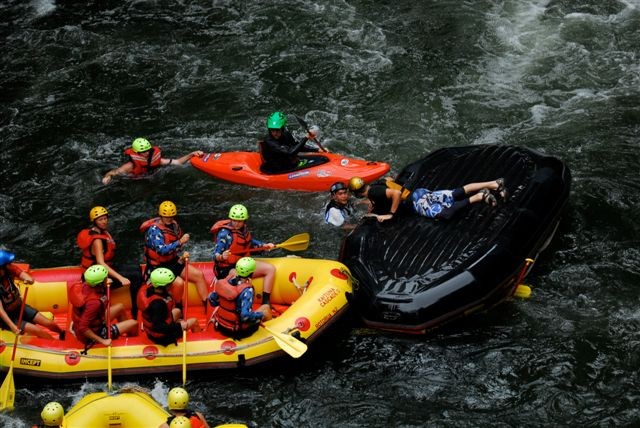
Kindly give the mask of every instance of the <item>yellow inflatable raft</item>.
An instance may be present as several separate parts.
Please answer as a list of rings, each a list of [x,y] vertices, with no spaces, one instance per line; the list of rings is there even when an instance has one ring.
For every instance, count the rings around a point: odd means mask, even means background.
[[[227,337],[214,330],[212,324],[207,322],[211,314],[211,307],[205,312],[194,285],[190,283],[187,311],[187,317],[196,317],[203,328],[203,332],[187,334],[186,361],[189,371],[247,366],[285,355],[299,356],[306,347],[302,342],[311,342],[328,326],[338,319],[347,309],[347,294],[352,292],[350,272],[338,261],[284,257],[259,259],[276,266],[276,278],[271,297],[271,303],[276,316],[250,337],[238,340]],[[84,345],[68,332],[64,341],[44,339],[26,335],[19,338],[13,370],[17,374],[49,378],[72,378],[103,377],[107,376],[108,360],[107,348],[98,344],[84,352]],[[152,343],[142,331],[137,337],[121,337],[113,341],[110,360],[113,376],[147,373],[181,372],[183,364],[183,340],[165,347]],[[80,279],[81,270],[78,266],[29,270],[36,283],[30,286],[26,302],[40,311],[52,313],[56,322],[64,329],[69,330],[70,307],[67,297],[67,286]],[[4,371],[9,367],[15,335],[3,329],[0,333],[0,365]],[[130,306],[129,290],[123,288],[112,290],[112,300]],[[212,264],[203,262],[190,263],[202,270],[208,283],[213,282]],[[257,297],[256,308],[261,300],[262,280],[258,278],[254,282]]]
[[[170,414],[148,394],[142,391],[124,390],[116,393],[98,392],[89,394],[83,398],[68,411],[64,417],[61,428],[156,428],[166,421]],[[215,428],[246,428],[245,424],[222,424]]]

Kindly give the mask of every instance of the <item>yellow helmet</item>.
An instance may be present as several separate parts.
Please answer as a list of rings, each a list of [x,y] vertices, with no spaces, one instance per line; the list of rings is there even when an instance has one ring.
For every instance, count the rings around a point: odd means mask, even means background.
[[[364,180],[362,178],[358,177],[353,177],[349,180],[349,184],[348,186],[350,191],[356,192],[363,188],[365,184]]]
[[[184,416],[176,416],[172,421],[170,425],[170,428],[190,428],[192,427],[190,419]]]
[[[61,425],[64,417],[64,410],[61,404],[57,402],[49,402],[43,409],[41,413],[41,417],[43,422],[45,426],[57,426]]]
[[[169,201],[163,201],[159,206],[158,213],[160,216],[165,217],[173,217],[177,215],[177,208],[175,204],[173,202]]]
[[[170,410],[186,410],[189,402],[189,397],[188,392],[184,389],[180,387],[175,387],[169,391],[168,396],[168,406]]]
[[[97,218],[108,214],[108,212],[106,208],[102,206],[95,206],[90,210],[89,217],[90,221],[92,222]]]

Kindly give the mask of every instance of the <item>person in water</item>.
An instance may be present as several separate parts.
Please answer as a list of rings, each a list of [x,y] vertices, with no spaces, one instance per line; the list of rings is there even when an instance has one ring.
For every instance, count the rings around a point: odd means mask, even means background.
[[[170,428],[176,419],[182,417],[186,418],[190,423],[192,428],[210,428],[204,416],[201,412],[193,411],[188,408],[189,400],[189,394],[184,388],[176,387],[170,390],[167,396],[167,405],[171,416],[168,417],[166,423],[161,424],[158,428]]]
[[[34,426],[35,428],[54,427],[61,427],[63,422],[64,416],[64,410],[63,406],[59,403],[54,401],[55,402],[50,402],[45,405],[41,413],[41,417],[42,423]]]
[[[243,257],[236,263],[235,273],[216,283],[215,291],[209,295],[209,302],[214,307],[219,307],[213,313],[211,319],[215,328],[227,336],[239,339],[250,335],[257,330],[261,322],[271,319],[272,315],[269,305],[265,304],[259,307],[257,311],[252,310],[255,294],[251,278],[256,270],[256,261],[250,257]]]
[[[85,269],[95,264],[99,264],[108,269],[109,277],[113,279],[112,289],[118,288],[122,286],[129,287],[132,302],[131,309],[131,313],[134,319],[137,319],[137,312],[136,297],[142,283],[142,276],[139,264],[114,264],[116,245],[115,241],[108,230],[108,210],[102,206],[94,206],[89,213],[90,226],[80,231],[77,236],[77,244],[82,252],[81,266]]]
[[[73,306],[72,317],[74,334],[79,341],[89,346],[94,343],[99,343],[105,346],[110,346],[113,341],[123,334],[136,337],[138,324],[136,320],[127,318],[125,309],[122,303],[111,304],[108,300],[109,296],[105,293],[108,286],[112,280],[108,277],[108,271],[104,266],[96,264],[88,268],[83,275],[83,282],[74,284],[71,289],[69,299]],[[107,307],[109,307],[108,320],[106,317]],[[116,323],[110,323],[115,319]]]
[[[107,172],[102,179],[102,183],[106,185],[116,176],[130,176],[137,177],[147,175],[151,173],[159,167],[170,165],[182,165],[189,161],[194,156],[202,157],[205,153],[199,150],[194,151],[177,159],[170,159],[162,157],[161,149],[157,146],[152,146],[150,142],[144,138],[136,138],[132,143],[131,147],[128,147],[124,152],[128,160],[122,165]]]
[[[330,188],[330,200],[325,209],[325,223],[333,226],[340,227],[344,229],[352,229],[355,227],[354,220],[355,208],[350,199],[350,195],[348,187],[342,182],[335,182]]]
[[[265,243],[252,237],[251,233],[246,223],[248,219],[248,210],[244,205],[236,204],[230,208],[227,220],[221,220],[215,223],[210,230],[214,239],[213,257],[214,261],[214,274],[218,280],[226,278],[234,266],[242,257],[249,256],[251,248],[262,247],[269,251],[276,247],[274,243]],[[256,268],[253,277],[263,277],[263,304],[269,305],[271,293],[275,279],[276,270],[272,264],[261,261],[256,261]]]
[[[172,271],[176,278],[170,292],[176,302],[181,303],[185,285],[184,278],[188,277],[196,286],[199,295],[205,308],[208,291],[208,287],[203,274],[201,270],[190,264],[185,269],[185,262],[189,256],[189,252],[180,253],[181,249],[190,239],[190,235],[182,231],[176,219],[178,209],[172,201],[163,201],[158,208],[158,217],[147,220],[140,227],[140,231],[145,234],[144,246],[145,258],[147,265],[147,278],[149,270],[161,267],[165,267]]]
[[[367,198],[371,204],[369,215],[375,217],[380,222],[392,219],[400,207],[402,200],[406,197],[411,197],[411,207],[414,212],[424,217],[438,219],[449,219],[462,208],[483,201],[494,208],[497,204],[496,194],[504,203],[508,198],[508,192],[503,178],[485,182],[470,183],[452,190],[438,190],[432,191],[425,188],[418,188],[410,192],[397,184],[390,178],[380,180],[368,185],[359,177],[353,177],[349,183],[349,188],[357,198]]]
[[[4,250],[0,250],[0,328],[12,331],[15,335],[26,333],[42,338],[49,339],[54,339],[51,335],[39,326],[43,326],[50,330],[59,334],[59,339],[64,341],[65,335],[65,331],[57,325],[54,321],[47,318],[31,306],[25,303],[22,315],[21,324],[17,325],[20,317],[23,301],[19,289],[15,283],[15,279],[19,279],[26,284],[33,284],[34,280],[29,273],[13,262],[15,258],[14,254]]]
[[[176,342],[181,337],[184,330],[198,333],[201,329],[196,318],[182,319],[182,312],[175,304],[168,290],[176,278],[172,271],[166,268],[157,268],[151,272],[150,280],[140,291],[138,297],[138,305],[141,311],[144,329],[149,339],[158,344],[165,346]]]
[[[260,152],[262,157],[263,162],[261,166],[262,171],[270,174],[290,171],[302,167],[306,164],[306,160],[298,158],[298,153],[305,152],[316,152],[321,151],[317,148],[306,146],[307,140],[314,140],[317,136],[317,131],[310,130],[304,138],[298,142],[286,128],[286,116],[281,112],[274,112],[267,119],[267,124],[268,134],[263,140],[259,141]]]

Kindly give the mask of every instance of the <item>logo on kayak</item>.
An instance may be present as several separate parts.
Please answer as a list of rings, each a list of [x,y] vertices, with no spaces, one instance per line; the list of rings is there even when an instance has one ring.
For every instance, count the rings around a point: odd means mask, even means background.
[[[331,175],[330,171],[320,169],[317,173],[317,177],[327,177],[331,176]]]
[[[214,160],[218,160],[222,155],[221,153],[215,153],[213,158]]]
[[[290,179],[293,179],[301,177],[308,176],[309,175],[309,171],[307,170],[303,171],[295,172],[293,173],[288,175],[289,180]]]
[[[345,158],[342,158],[340,162],[341,166],[345,166],[349,164],[349,159]]]

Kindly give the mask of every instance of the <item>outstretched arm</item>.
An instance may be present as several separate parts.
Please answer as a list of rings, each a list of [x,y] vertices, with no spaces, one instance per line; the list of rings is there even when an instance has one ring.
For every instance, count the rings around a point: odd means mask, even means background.
[[[376,215],[377,221],[381,222],[392,219],[396,212],[398,208],[401,201],[401,194],[400,190],[387,188],[385,192],[387,198],[391,200],[391,205],[390,210],[388,214],[380,215]]]
[[[181,157],[177,159],[168,159],[164,158],[161,160],[161,164],[164,165],[174,164],[177,165],[182,165],[189,161],[193,156],[201,157],[204,155],[204,151],[197,150]]]
[[[109,183],[114,176],[121,175],[127,175],[132,171],[134,166],[132,162],[127,162],[119,167],[111,170],[105,174],[101,182],[105,185]]]

